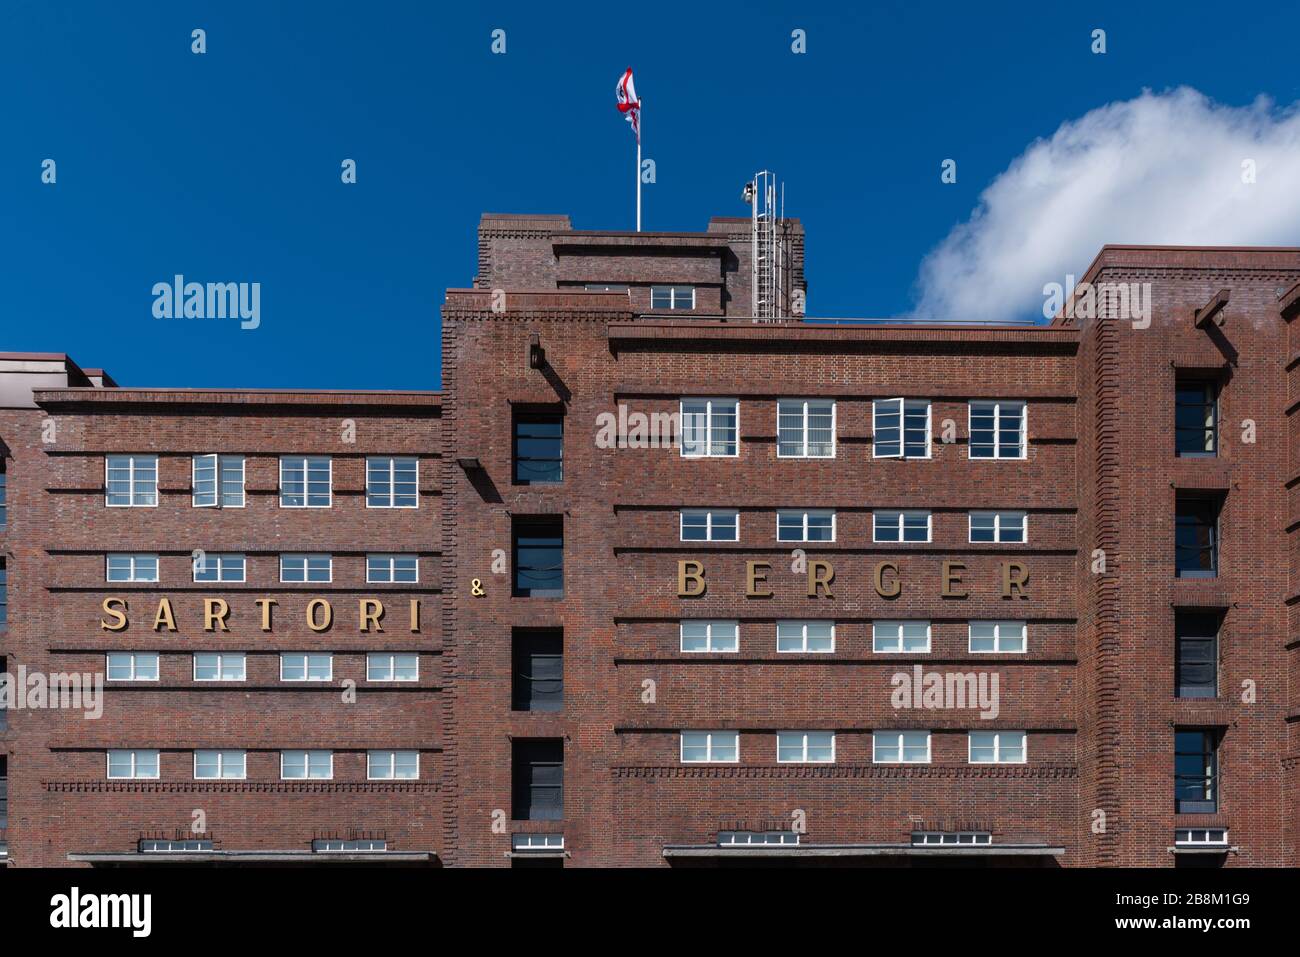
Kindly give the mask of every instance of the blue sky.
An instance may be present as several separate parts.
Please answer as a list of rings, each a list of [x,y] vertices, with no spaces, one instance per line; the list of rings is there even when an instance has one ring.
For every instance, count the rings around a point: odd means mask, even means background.
[[[1279,44],[1300,25],[1299,12],[1190,3],[984,4],[674,4],[142,2],[103,3],[8,0],[0,7],[0,86],[5,100],[0,168],[0,350],[64,351],[87,366],[106,366],[124,385],[437,389],[440,375],[438,308],[444,288],[469,285],[475,269],[475,228],[481,211],[569,213],[578,228],[632,228],[632,136],[613,108],[613,83],[630,63],[645,104],[645,155],[656,160],[658,182],[645,188],[645,229],[702,230],[710,215],[741,215],[740,188],[757,168],[774,168],[786,182],[787,211],[806,223],[811,316],[902,316],[917,307],[920,265],[1030,144],[1100,106],[1186,85],[1229,107],[1244,108],[1262,93],[1284,108],[1300,97],[1300,78]],[[154,319],[152,286],[179,273],[198,281],[259,281],[262,325]],[[1232,238],[1278,237],[1247,217]],[[1097,244],[1069,250],[1069,265],[1081,273]],[[344,158],[358,162],[357,185],[339,182]],[[206,29],[207,53],[191,53],[191,30]],[[945,158],[958,160],[956,184],[939,181]],[[807,54],[791,53],[791,30],[807,32]],[[1107,53],[1092,54],[1090,33],[1105,28]],[[506,30],[506,55],[489,50],[494,28]],[[41,162],[57,162],[57,183],[41,184]],[[1019,296],[1006,308],[1032,312],[1037,303]]]

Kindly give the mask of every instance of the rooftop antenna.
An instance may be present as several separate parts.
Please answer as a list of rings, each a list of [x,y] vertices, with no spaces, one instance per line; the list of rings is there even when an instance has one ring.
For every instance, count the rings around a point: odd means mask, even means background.
[[[784,189],[772,172],[764,170],[756,174],[751,182],[744,187],[742,198],[751,205],[751,299],[754,322],[770,322],[786,318],[788,313],[784,280],[786,258],[784,218]]]

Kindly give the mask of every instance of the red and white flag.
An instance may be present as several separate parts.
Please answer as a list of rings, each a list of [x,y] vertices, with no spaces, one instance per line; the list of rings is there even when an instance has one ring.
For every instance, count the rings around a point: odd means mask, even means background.
[[[640,135],[640,100],[636,93],[633,81],[633,70],[629,67],[616,85],[616,102],[617,108],[631,125],[639,143]]]

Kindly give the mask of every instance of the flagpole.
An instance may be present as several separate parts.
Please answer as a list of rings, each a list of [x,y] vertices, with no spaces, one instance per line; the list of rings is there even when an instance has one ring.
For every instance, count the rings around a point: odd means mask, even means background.
[[[636,160],[636,231],[641,232],[641,132],[643,128],[643,121],[642,100],[638,99],[637,103],[638,125]]]

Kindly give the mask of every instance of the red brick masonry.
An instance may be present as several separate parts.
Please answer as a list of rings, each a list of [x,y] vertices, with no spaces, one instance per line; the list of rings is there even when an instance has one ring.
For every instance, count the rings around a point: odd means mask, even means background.
[[[0,647],[9,671],[102,673],[108,651],[159,652],[158,681],[108,684],[97,721],[71,710],[11,710],[0,743],[7,758],[9,864],[138,863],[142,839],[210,840],[204,860],[307,859],[318,840],[382,842],[389,862],[508,866],[521,834],[563,835],[566,866],[775,863],[1296,866],[1300,523],[1300,350],[1293,338],[1300,250],[1105,247],[1082,281],[1136,284],[1149,294],[1149,321],[1075,314],[1037,328],[751,320],[749,220],[714,219],[703,234],[577,232],[563,217],[485,215],[475,287],[446,293],[442,393],[126,389],[60,355],[0,354],[0,407],[9,519],[0,531],[9,598]],[[597,439],[603,415],[673,413],[690,397],[738,399],[737,455],[693,458],[674,446],[611,449]],[[563,630],[563,709],[512,711],[512,644],[520,628]],[[558,516],[563,528],[563,598],[512,595],[512,528],[529,516]],[[564,413],[563,482],[515,485],[511,418],[540,409]],[[898,707],[894,676],[916,669],[997,679],[996,717],[968,708]],[[1216,698],[1176,695],[1175,614],[1220,614]],[[562,741],[563,816],[516,820],[519,742]],[[1217,575],[1182,579],[1174,573],[1175,502],[1194,495],[1219,503]],[[1208,729],[1217,739],[1214,812],[1178,813],[1174,798],[1174,733]],[[1191,375],[1216,384],[1219,446],[1213,458],[1174,455],[1175,379]],[[778,457],[777,402],[783,399],[835,400],[834,457]],[[873,400],[929,400],[933,439],[927,459],[877,458]],[[1024,401],[1028,431],[1024,458],[972,459],[968,404],[982,400]],[[191,456],[209,453],[245,455],[245,508],[193,508]],[[104,458],[114,452],[158,455],[157,507],[106,508]],[[333,494],[329,509],[280,507],[280,455],[330,456]],[[368,456],[418,458],[418,509],[367,508]],[[739,542],[680,541],[681,508],[738,509]],[[681,652],[680,621],[704,618],[738,622],[737,652]],[[777,542],[781,509],[834,509],[834,542]],[[971,510],[1026,511],[1026,543],[971,544]],[[930,542],[875,542],[872,515],[892,508],[930,511]],[[687,730],[739,732],[735,763],[683,763],[679,735]],[[967,650],[969,621],[1025,621],[1025,651],[984,654]],[[834,763],[778,763],[779,731],[834,731]],[[967,732],[1025,731],[1024,763],[970,763]],[[929,730],[929,763],[890,764],[873,761],[874,733]],[[778,652],[777,621],[834,621],[832,653]],[[874,621],[929,620],[929,652],[874,652]],[[189,570],[193,549],[246,555],[245,583],[195,584]],[[200,684],[191,677],[193,652],[245,652],[245,681]],[[333,750],[332,780],[282,781],[279,750]],[[418,682],[367,683],[367,652],[418,652]],[[331,652],[332,679],[314,684],[280,681],[280,652]],[[106,553],[158,554],[158,583],[106,583]],[[367,583],[367,553],[419,555],[418,584]],[[332,582],[280,583],[281,553],[331,553]],[[159,749],[157,779],[108,779],[106,750]],[[195,780],[194,750],[246,750],[243,780]],[[367,750],[418,751],[418,778],[367,780]],[[772,850],[718,848],[720,832],[794,832],[799,844]],[[988,834],[978,852],[914,849],[917,832]],[[1172,854],[1178,829],[1226,830],[1227,850]],[[694,310],[652,310],[652,286],[692,286]],[[802,227],[791,222],[786,289],[805,289]],[[830,562],[835,577],[811,595],[803,562]],[[681,562],[705,574],[702,596],[679,595]],[[226,602],[228,631],[203,626],[206,599]],[[105,598],[125,601],[130,625],[105,629]],[[361,630],[364,600],[383,602],[382,629]],[[308,627],[309,601],[330,601],[330,627]],[[161,599],[173,608],[177,630],[153,627]],[[1025,587],[1005,588],[1008,564],[1024,571]],[[267,631],[257,599],[277,602]],[[1227,304],[1198,324],[1221,289]]]

